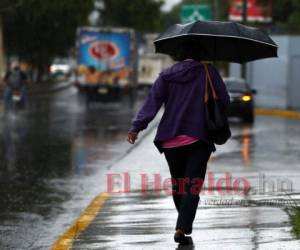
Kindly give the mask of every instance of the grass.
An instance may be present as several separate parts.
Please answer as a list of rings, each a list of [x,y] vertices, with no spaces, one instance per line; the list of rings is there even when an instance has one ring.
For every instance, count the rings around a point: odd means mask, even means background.
[[[291,222],[293,229],[293,231],[297,238],[300,239],[300,208],[295,208],[294,212],[291,218]]]

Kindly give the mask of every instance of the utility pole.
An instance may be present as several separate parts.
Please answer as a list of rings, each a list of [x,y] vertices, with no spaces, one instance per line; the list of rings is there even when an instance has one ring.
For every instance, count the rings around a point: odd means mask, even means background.
[[[248,13],[247,15],[248,10],[248,0],[243,0],[243,4],[242,9],[243,13],[242,14],[242,21],[245,25],[247,22]]]
[[[2,77],[4,76],[6,69],[5,58],[4,49],[3,38],[3,34],[2,17],[0,13],[0,85],[2,82]]]
[[[242,13],[242,23],[246,25],[247,24],[248,14],[248,0],[243,0]],[[241,75],[243,79],[246,79],[247,71],[246,65],[247,64],[243,63],[241,69]]]
[[[219,20],[220,16],[219,9],[219,0],[213,0],[212,4],[213,6],[213,12],[214,20]]]

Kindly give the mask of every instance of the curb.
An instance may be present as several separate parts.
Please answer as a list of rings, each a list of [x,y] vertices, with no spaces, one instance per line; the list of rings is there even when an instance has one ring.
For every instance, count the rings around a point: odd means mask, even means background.
[[[30,95],[41,94],[45,94],[54,93],[68,88],[74,85],[71,83],[68,84],[65,84],[65,85],[52,88],[51,88],[47,90],[43,89],[30,91],[29,92],[28,94]]]
[[[52,245],[51,250],[67,250],[71,249],[74,241],[93,221],[98,213],[99,213],[102,207],[106,200],[110,198],[109,193],[104,192],[96,196],[88,206],[84,210],[71,226],[62,234],[58,238],[54,244]],[[123,158],[141,143],[142,139],[151,133],[156,127],[159,122],[159,116],[157,116],[148,127],[147,131],[144,132],[137,142],[133,145],[125,152],[115,159],[109,162],[105,167],[109,169],[117,162]]]
[[[255,109],[255,113],[256,115],[273,116],[282,117],[295,120],[300,120],[300,112],[287,110],[274,109],[264,108],[257,108]]]
[[[104,192],[105,193],[101,193],[96,197],[94,199],[89,205],[81,214],[71,226],[58,238],[56,242],[52,245],[51,250],[66,250],[71,249],[73,243],[76,238],[82,232],[87,228],[94,219],[107,199],[109,198],[109,194]]]

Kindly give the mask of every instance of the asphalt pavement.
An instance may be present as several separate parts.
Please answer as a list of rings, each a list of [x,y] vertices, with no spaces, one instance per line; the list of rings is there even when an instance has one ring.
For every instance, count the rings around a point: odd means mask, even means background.
[[[96,104],[87,109],[85,105],[79,102],[76,88],[64,85],[59,91],[46,90],[30,96],[27,109],[16,112],[10,112],[0,116],[0,216],[0,249],[27,249],[49,249],[58,236],[64,231],[88,204],[93,197],[99,192],[98,180],[96,175],[103,166],[116,159],[130,147],[124,139],[127,130],[135,111],[130,109],[126,100],[119,104]],[[0,104],[0,110],[4,107]]]

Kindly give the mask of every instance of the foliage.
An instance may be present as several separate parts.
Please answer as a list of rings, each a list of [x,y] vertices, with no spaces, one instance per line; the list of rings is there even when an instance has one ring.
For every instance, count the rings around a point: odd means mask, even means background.
[[[294,212],[294,216],[293,214],[291,223],[293,227],[293,231],[297,238],[300,239],[300,209],[298,208],[296,208]]]
[[[273,0],[272,3],[272,7],[273,23],[275,26],[279,26],[283,28],[286,32],[291,33],[300,33],[300,1],[298,0]],[[267,3],[269,1],[267,0],[259,0],[259,2],[263,3]]]
[[[87,22],[87,17],[92,10],[94,5],[93,0],[53,0],[49,1],[35,0],[1,0],[0,11],[3,19],[4,41],[6,52],[10,55],[16,55],[21,59],[40,67],[44,66],[50,63],[53,57],[66,55],[70,47],[74,45],[77,27]]]
[[[107,26],[130,27],[135,29],[138,31],[143,32],[147,31],[148,32],[157,31],[160,26],[161,15],[160,11],[163,1],[151,0],[102,0],[104,7],[100,12],[101,19],[103,25]]]

